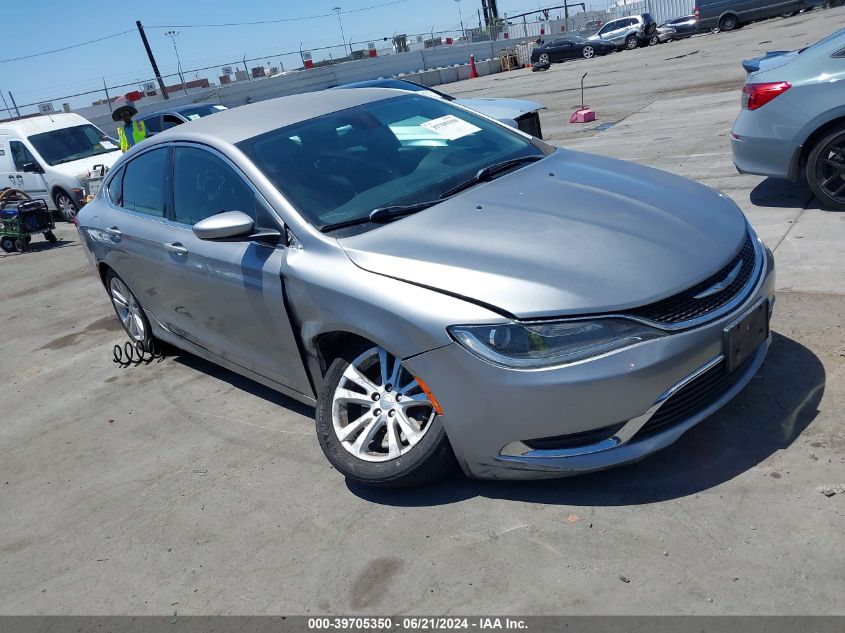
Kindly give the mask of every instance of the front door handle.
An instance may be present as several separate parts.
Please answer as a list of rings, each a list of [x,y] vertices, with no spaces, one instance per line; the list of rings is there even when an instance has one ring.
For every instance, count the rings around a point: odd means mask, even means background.
[[[163,244],[164,248],[168,251],[175,254],[180,255],[188,255],[188,249],[178,242],[174,243],[167,243]]]
[[[19,184],[22,189],[24,185],[24,180],[23,176],[19,175],[17,175],[17,179]]]

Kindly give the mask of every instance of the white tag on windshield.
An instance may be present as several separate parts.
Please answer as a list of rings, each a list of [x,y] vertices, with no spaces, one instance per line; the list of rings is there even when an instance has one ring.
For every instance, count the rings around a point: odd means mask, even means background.
[[[105,149],[118,149],[116,148],[118,147],[109,141],[105,141],[105,140],[100,142],[100,145]]]
[[[447,115],[420,124],[420,126],[449,140],[455,140],[474,133],[480,131],[479,127],[458,118],[453,115]]]

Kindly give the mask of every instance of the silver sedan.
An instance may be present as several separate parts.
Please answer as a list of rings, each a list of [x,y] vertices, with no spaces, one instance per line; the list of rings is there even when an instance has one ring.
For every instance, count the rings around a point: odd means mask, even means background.
[[[482,478],[550,477],[586,472],[635,461],[669,444],[731,399],[759,369],[768,348],[774,281],[773,260],[732,200],[703,185],[638,165],[554,147],[468,109],[427,97],[384,88],[309,93],[246,106],[178,126],[132,148],[111,170],[100,193],[78,216],[79,233],[129,336],[142,347],[160,339],[315,406],[317,438],[328,460],[345,476],[369,485],[414,485],[441,479],[458,465],[469,475]]]

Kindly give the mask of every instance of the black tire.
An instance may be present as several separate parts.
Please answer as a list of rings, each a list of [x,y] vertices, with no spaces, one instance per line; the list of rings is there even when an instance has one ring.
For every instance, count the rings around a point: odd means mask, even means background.
[[[27,248],[28,242],[25,238],[19,238],[15,240],[15,249],[21,253],[25,252]]]
[[[3,236],[0,240],[0,247],[4,251],[8,253],[12,253],[16,250],[15,245],[15,239],[7,236]]]
[[[638,39],[636,35],[632,34],[627,37],[624,44],[625,49],[632,50],[636,49],[639,45]]]
[[[845,211],[845,126],[840,126],[816,143],[808,157],[806,170],[808,185],[824,207],[839,211]],[[839,169],[834,165],[842,165]],[[843,191],[838,191],[841,186]]]
[[[788,18],[793,17],[799,13],[800,12],[796,10],[794,11],[786,12],[781,14],[781,17],[786,18]]]
[[[648,41],[648,45],[651,46],[655,46],[660,44],[659,36],[655,35],[652,35]]]
[[[70,194],[60,188],[55,193],[53,197],[54,202],[59,214],[65,221],[72,222],[76,215],[79,208],[77,203]]]
[[[739,22],[736,16],[732,14],[727,14],[720,19],[719,24],[719,31],[729,32],[737,28],[739,24]]]
[[[435,416],[431,422],[431,426],[419,442],[406,453],[387,461],[370,462],[357,457],[343,447],[332,422],[332,407],[335,391],[341,383],[344,373],[355,358],[367,349],[356,348],[333,362],[328,371],[318,397],[315,419],[316,429],[320,446],[329,462],[345,477],[368,486],[389,488],[412,487],[430,484],[443,480],[456,470],[457,462],[439,417]]]
[[[125,281],[111,269],[106,272],[105,281],[106,289],[116,314],[124,330],[134,344],[140,343],[143,350],[148,352],[152,349],[151,345],[153,340],[152,331],[150,324],[142,307],[139,316],[143,326],[143,336],[138,338],[132,333],[125,323],[111,294],[112,280],[116,279],[125,286],[131,297],[140,308],[141,306],[131,289]]]
[[[585,45],[582,50],[582,56],[587,59],[590,59],[596,56],[596,52],[592,45]]]
[[[58,239],[51,229],[43,233],[46,240],[50,243],[55,243],[59,240]]]

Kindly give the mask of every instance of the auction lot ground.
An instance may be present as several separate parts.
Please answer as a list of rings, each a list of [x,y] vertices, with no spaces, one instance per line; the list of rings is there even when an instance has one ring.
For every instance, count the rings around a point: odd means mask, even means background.
[[[806,187],[735,174],[729,158],[729,126],[739,109],[740,59],[774,49],[793,49],[817,40],[845,22],[845,8],[758,23],[733,32],[555,66],[546,73],[511,72],[447,86],[456,95],[525,97],[546,104],[542,127],[547,137],[560,145],[634,160],[704,181],[732,195],[776,255],[779,292],[773,325],[774,344],[760,373],[732,403],[665,451],[637,465],[591,476],[538,483],[473,482],[458,476],[441,486],[413,491],[371,491],[346,483],[324,460],[314,435],[311,409],[185,354],[137,368],[119,369],[111,360],[111,345],[124,340],[102,287],[88,266],[72,225],[59,226],[60,244],[0,260],[0,320],[2,324],[0,440],[0,614],[311,614],[331,612],[381,614],[595,613],[786,614],[845,613],[845,492],[825,497],[819,488],[845,483],[845,214],[821,211]],[[586,99],[599,113],[597,124],[569,125],[568,116],[579,104],[578,80],[588,70]],[[592,129],[604,122],[618,122],[605,132]]]

